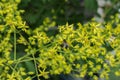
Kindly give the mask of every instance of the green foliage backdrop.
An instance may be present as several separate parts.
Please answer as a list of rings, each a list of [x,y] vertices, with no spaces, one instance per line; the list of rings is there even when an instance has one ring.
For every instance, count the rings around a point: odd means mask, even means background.
[[[65,25],[61,25],[57,27],[54,27],[57,23],[58,22],[50,19],[52,18],[44,16],[42,17],[40,22],[35,22],[37,21],[38,16],[36,17],[32,15],[25,19],[22,18],[21,15],[27,17],[26,12],[27,14],[27,9],[25,14],[24,15],[24,10],[19,10],[18,6],[20,6],[20,0],[0,0],[0,75],[0,80],[35,80],[33,79],[42,80],[49,79],[52,77],[56,80],[58,79],[54,77],[61,74],[67,75],[70,74],[76,77],[85,78],[90,78],[94,80],[98,80],[99,78],[103,78],[106,80],[110,79],[109,78],[109,71],[110,73],[112,68],[116,68],[113,72],[116,76],[120,76],[120,68],[119,70],[120,64],[120,15],[119,13],[114,15],[109,18],[109,21],[104,21],[104,23],[101,23],[97,22],[93,19],[90,21],[83,24],[79,23],[76,24],[78,25],[71,24],[70,26],[67,22]],[[33,0],[23,0],[24,4],[21,6],[23,7],[28,5],[28,1],[29,2]],[[48,2],[53,3],[49,0],[42,0],[41,4],[45,4]],[[50,34],[53,32],[49,32],[51,28],[55,29],[56,33],[54,34]],[[34,2],[34,6],[37,6],[38,2]],[[33,13],[35,9],[30,8]],[[59,12],[61,16],[60,10],[56,14],[56,16]],[[34,24],[28,24],[27,21]],[[67,9],[71,6],[66,6]],[[76,5],[77,4],[77,0],[75,0]],[[52,11],[54,14],[54,9]],[[36,24],[38,23],[43,23],[41,24]],[[39,25],[38,27],[33,27],[36,26]],[[67,4],[67,0],[65,0],[66,2]],[[34,13],[38,13],[40,12],[36,12]],[[92,6],[91,9],[93,8]],[[66,21],[65,19],[64,22]]]

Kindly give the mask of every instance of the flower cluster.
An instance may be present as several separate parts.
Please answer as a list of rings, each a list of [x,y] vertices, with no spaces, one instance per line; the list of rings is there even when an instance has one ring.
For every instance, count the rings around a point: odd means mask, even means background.
[[[0,3],[0,80],[19,80],[24,79],[22,78],[26,75],[29,75],[27,71],[26,73],[24,68],[23,70],[22,67],[18,67],[18,65],[16,65],[20,62],[17,60],[16,62],[16,35],[18,31],[19,33],[22,31],[26,32],[28,27],[28,26],[25,25],[25,22],[23,22],[21,17],[20,14],[21,12],[22,14],[23,10],[18,10],[18,5],[20,2],[20,0],[1,0]],[[14,52],[14,59],[12,59],[11,55],[13,54],[13,50]],[[13,35],[14,33],[14,37]],[[27,78],[26,76],[25,78]]]
[[[98,73],[101,78],[105,78],[108,79],[108,75],[110,71],[110,68],[113,67],[117,66],[119,62],[119,54],[120,36],[120,31],[115,31],[118,30],[119,26],[120,25],[116,25],[116,27],[113,27],[113,24],[110,24],[110,22],[106,22],[105,24],[100,24],[93,21],[82,25],[79,22],[78,24],[78,28],[75,29],[73,25],[68,25],[68,24],[61,26],[59,26],[59,32],[55,37],[50,40],[46,41],[49,43],[45,43],[44,46],[41,47],[39,53],[39,57],[38,61],[39,63],[38,67],[48,74],[60,74],[62,73],[67,74],[71,73],[76,75],[75,76],[81,77],[85,77],[85,75],[87,75],[93,78],[98,79],[98,76],[97,76],[93,74]],[[115,52],[111,51],[111,50],[115,50]],[[42,44],[37,44],[38,46]],[[111,48],[109,51],[109,47],[111,47]],[[40,41],[36,42],[39,43],[39,42]],[[118,22],[117,24],[119,24]],[[38,39],[40,39],[39,37]],[[47,40],[46,38],[45,40]],[[62,45],[64,46],[61,46]]]
[[[111,20],[108,22],[103,23],[99,23],[93,20],[87,23],[83,24],[79,23],[76,25],[70,25],[67,23],[66,25],[62,25],[54,29],[58,29],[58,33],[50,37],[47,33],[48,30],[55,25],[55,22],[51,22],[49,18],[45,18],[42,25],[33,30],[30,29],[25,23],[22,19],[20,15],[23,11],[17,8],[20,1],[21,0],[1,0],[0,3],[0,75],[1,73],[0,78],[2,80],[31,80],[35,77],[39,78],[37,79],[43,78],[48,79],[51,75],[70,74],[71,74],[77,77],[85,78],[85,76],[92,78],[95,80],[98,80],[98,78],[103,78],[108,79],[109,77],[109,72],[111,71],[111,67],[118,67],[120,64],[120,23],[119,14],[114,15],[116,16],[111,16]],[[20,46],[21,44],[24,48],[24,53],[22,53],[22,56],[18,57],[17,56],[21,52],[17,52],[17,46]],[[118,76],[119,76],[120,71],[119,70],[114,73]]]

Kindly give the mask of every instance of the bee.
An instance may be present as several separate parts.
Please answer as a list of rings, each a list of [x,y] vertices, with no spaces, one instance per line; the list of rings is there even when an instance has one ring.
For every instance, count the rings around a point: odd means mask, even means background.
[[[62,48],[66,48],[66,50],[69,46],[66,40],[64,38],[62,45],[61,46]]]

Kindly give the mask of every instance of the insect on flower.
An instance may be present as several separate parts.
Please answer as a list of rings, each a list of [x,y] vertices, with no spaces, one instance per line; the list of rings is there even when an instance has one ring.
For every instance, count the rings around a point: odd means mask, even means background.
[[[61,46],[62,48],[66,48],[66,50],[69,46],[66,40],[64,38],[62,45]]]

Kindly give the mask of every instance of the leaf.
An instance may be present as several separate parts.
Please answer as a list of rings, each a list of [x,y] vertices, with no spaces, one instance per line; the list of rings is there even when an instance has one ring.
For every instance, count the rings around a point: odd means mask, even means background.
[[[86,10],[94,12],[96,12],[98,6],[96,0],[85,0],[84,4],[86,5],[84,5]]]
[[[35,67],[33,62],[32,61],[29,61],[25,62],[25,67],[27,68],[28,72],[34,72],[35,74]]]

